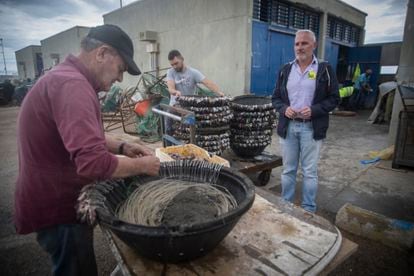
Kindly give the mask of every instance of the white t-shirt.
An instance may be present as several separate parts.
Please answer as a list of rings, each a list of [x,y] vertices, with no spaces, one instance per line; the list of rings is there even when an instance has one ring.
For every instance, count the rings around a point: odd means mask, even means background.
[[[185,70],[181,72],[177,72],[174,68],[170,68],[167,72],[167,81],[172,80],[174,81],[176,90],[180,91],[182,96],[194,95],[196,90],[196,84],[199,83],[205,79],[205,76],[198,70],[188,66],[186,66]],[[175,103],[175,97],[171,96],[170,104]]]

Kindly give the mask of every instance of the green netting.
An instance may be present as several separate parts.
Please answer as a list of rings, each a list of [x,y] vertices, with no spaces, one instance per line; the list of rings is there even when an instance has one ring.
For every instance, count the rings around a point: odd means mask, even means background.
[[[147,73],[143,73],[141,77],[141,92],[144,98],[153,98],[153,96],[157,94],[161,96],[156,100],[152,101],[152,105],[157,105],[161,103],[168,105],[170,100],[169,98],[170,96],[167,85],[164,82],[164,77],[158,78],[151,74]],[[136,130],[138,134],[144,141],[151,142],[155,142],[161,140],[160,129],[160,122],[161,116],[152,112],[151,109],[143,117],[137,116],[136,119]]]
[[[159,94],[163,97],[169,99],[170,95],[168,91],[168,88],[164,81],[160,81],[160,79],[158,79],[153,75],[148,73],[144,73],[142,76],[142,83],[145,89],[146,94]],[[161,79],[165,79],[162,76]]]
[[[114,112],[118,109],[120,96],[122,91],[122,90],[119,86],[113,85],[105,98],[104,102],[102,106],[102,112]]]
[[[217,96],[216,94],[209,89],[205,87],[203,87],[199,85],[196,86],[196,90],[195,94],[197,95],[204,96],[214,97]],[[167,91],[168,93],[168,90]]]
[[[153,113],[150,109],[146,114],[146,115],[142,117],[138,116],[136,118],[136,130],[138,134],[139,135],[140,135],[143,141],[151,142],[155,142],[160,140],[161,138],[159,130],[160,115]]]

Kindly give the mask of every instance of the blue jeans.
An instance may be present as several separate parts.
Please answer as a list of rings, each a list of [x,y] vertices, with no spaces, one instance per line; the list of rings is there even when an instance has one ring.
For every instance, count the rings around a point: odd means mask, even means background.
[[[93,246],[93,228],[87,225],[75,224],[68,224],[66,225],[58,225],[38,231],[37,234],[37,240],[41,247],[50,255],[52,263],[52,275],[97,275],[97,268]]]
[[[280,143],[282,147],[283,169],[281,178],[282,190],[282,197],[286,200],[292,202],[295,194],[296,180],[297,173],[299,162],[300,161],[303,173],[302,202],[301,206],[306,210],[312,212],[316,212],[316,202],[315,202],[317,191],[318,181],[317,168],[322,141],[320,140],[317,141],[313,139],[313,130],[311,122],[298,122],[293,120],[289,122],[286,139],[280,139]]]

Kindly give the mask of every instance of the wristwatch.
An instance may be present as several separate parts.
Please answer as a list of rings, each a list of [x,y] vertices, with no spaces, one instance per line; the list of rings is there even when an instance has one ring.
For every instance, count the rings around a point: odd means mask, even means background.
[[[123,143],[122,141],[118,148],[118,154],[123,155],[124,153],[124,147],[126,143],[124,140]]]

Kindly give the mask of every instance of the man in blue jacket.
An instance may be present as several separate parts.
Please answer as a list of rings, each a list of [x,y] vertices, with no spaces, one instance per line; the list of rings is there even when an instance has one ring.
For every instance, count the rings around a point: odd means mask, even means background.
[[[372,74],[372,69],[368,68],[366,68],[364,73],[360,75],[357,79],[354,84],[354,90],[353,94],[349,100],[349,109],[356,111],[356,110],[360,110],[365,108],[365,102],[367,95],[373,91],[373,90],[370,85],[370,78]]]
[[[293,202],[295,191],[297,170],[300,162],[303,171],[302,206],[306,211],[316,212],[316,198],[318,182],[317,168],[322,141],[326,136],[329,123],[329,113],[339,104],[339,96],[337,79],[331,66],[327,63],[318,61],[312,52],[316,49],[316,36],[311,30],[300,30],[296,32],[294,49],[295,53],[295,60],[283,66],[277,76],[277,82],[272,99],[272,103],[280,115],[277,130],[282,148],[283,170],[281,178],[282,188],[282,196],[285,200]]]

